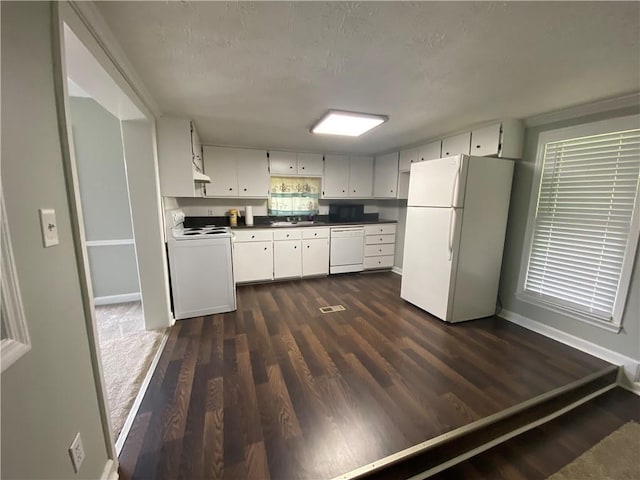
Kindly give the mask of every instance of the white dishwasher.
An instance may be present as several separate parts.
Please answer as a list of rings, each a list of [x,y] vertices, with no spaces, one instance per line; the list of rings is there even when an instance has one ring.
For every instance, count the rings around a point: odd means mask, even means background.
[[[330,274],[341,273],[356,272],[363,271],[364,253],[364,226],[357,226],[330,227]]]

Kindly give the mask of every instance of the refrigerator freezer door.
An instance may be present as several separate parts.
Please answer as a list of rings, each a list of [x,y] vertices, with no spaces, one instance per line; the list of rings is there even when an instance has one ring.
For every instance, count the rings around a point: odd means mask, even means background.
[[[411,168],[408,198],[408,206],[445,207],[463,207],[464,201],[464,196],[469,157],[464,155],[426,161],[412,164]]]
[[[462,209],[409,207],[407,213],[401,292],[401,297],[422,309],[443,320],[450,321],[455,282],[456,266],[462,219]]]

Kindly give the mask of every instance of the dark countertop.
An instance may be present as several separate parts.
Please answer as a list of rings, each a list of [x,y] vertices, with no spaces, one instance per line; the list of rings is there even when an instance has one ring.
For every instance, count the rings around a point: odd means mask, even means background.
[[[256,224],[253,226],[239,225],[235,227],[230,227],[234,230],[255,229],[275,229],[298,228],[325,227],[345,226],[354,225],[382,224],[385,223],[397,223],[397,220],[388,220],[380,219],[378,220],[367,220],[359,222],[331,222],[317,221],[312,224],[277,226],[273,226],[267,223],[260,224]]]
[[[231,229],[248,229],[271,228],[275,229],[290,228],[324,227],[373,224],[392,223],[397,223],[397,220],[389,220],[379,219],[378,214],[375,213],[371,214],[365,214],[365,219],[357,222],[330,222],[327,215],[322,215],[316,216],[313,224],[301,225],[279,226],[272,226],[269,222],[276,221],[284,221],[287,219],[282,217],[254,216],[254,226],[245,226],[243,217],[238,218],[238,225]],[[209,217],[186,217],[185,222],[185,227],[200,227],[208,225],[225,226],[229,226],[229,218],[226,216],[213,216]]]

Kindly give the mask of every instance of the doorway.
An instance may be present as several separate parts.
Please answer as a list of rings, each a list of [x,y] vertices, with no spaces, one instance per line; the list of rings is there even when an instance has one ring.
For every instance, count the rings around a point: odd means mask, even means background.
[[[114,461],[123,443],[166,339],[165,329],[173,323],[169,302],[167,265],[163,245],[163,232],[155,153],[154,118],[127,88],[103,46],[71,4],[57,5],[57,21],[60,62],[56,72],[60,96],[59,111],[67,181],[72,208],[72,221],[81,277],[87,325],[107,447]]]

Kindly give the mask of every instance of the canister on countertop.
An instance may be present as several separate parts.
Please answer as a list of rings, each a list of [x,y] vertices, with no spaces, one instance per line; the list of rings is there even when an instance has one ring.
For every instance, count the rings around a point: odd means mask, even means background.
[[[254,224],[253,211],[252,206],[246,206],[245,209],[245,222],[246,226],[253,226]]]
[[[230,226],[232,227],[236,227],[237,225],[237,209],[230,209],[229,212],[229,218]]]

